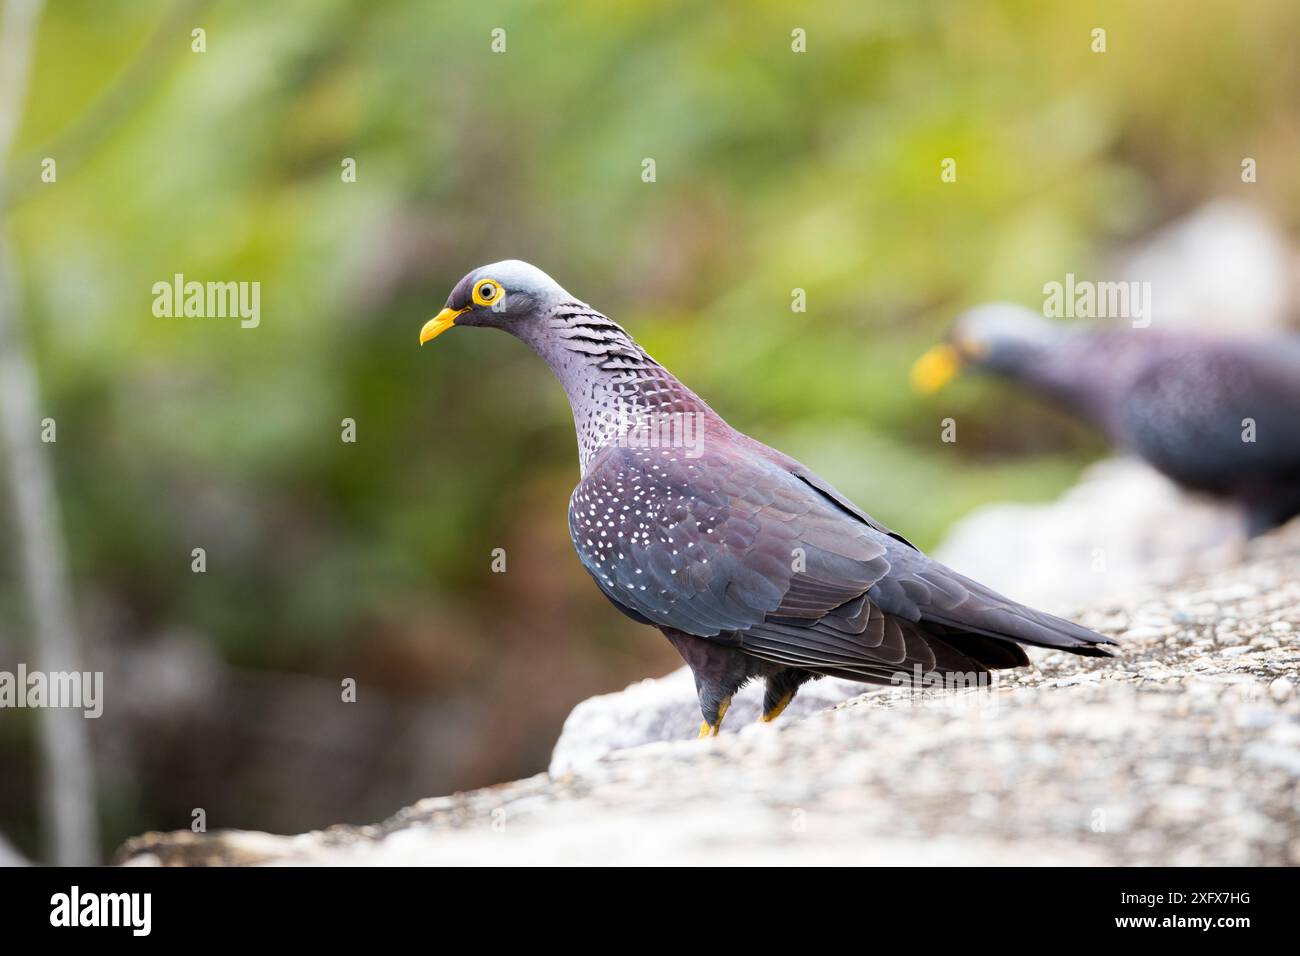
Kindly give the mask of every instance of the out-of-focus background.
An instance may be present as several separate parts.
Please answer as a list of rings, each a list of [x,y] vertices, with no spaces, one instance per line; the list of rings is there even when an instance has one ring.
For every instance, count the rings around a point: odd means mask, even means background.
[[[882,520],[931,548],[953,521],[989,500],[1050,500],[1104,449],[1088,430],[1001,386],[972,379],[936,400],[910,393],[906,370],[960,308],[991,298],[1041,304],[1043,284],[1070,273],[1097,278],[1209,203],[1252,235],[1290,235],[1300,223],[1300,6],[1291,1],[1058,3],[495,3],[149,3],[58,0],[38,21],[30,88],[3,178],[14,302],[40,379],[39,413],[58,422],[50,460],[78,632],[90,667],[105,672],[105,716],[88,722],[102,854],[139,830],[187,828],[200,807],[208,824],[285,832],[380,818],[417,798],[541,771],[567,712],[583,698],[677,666],[669,645],[608,607],[571,554],[564,514],[577,469],[570,413],[544,365],[509,337],[462,330],[420,351],[415,335],[464,272],[502,257],[526,258],[617,320],[736,426],[806,461]],[[27,857],[48,860],[37,714],[0,710],[0,832]],[[180,272],[187,280],[261,282],[261,323],[154,316],[152,286]],[[12,507],[0,516],[0,670],[34,657]],[[1286,312],[1294,300],[1244,281],[1240,311]],[[939,442],[939,417],[960,412],[961,442]],[[343,679],[357,680],[357,702],[340,701]],[[356,443],[341,441],[342,419],[356,420]],[[806,290],[807,312],[791,312],[793,289]],[[507,573],[492,572],[494,548],[506,549]],[[806,53],[791,51],[793,29],[806,30]],[[56,159],[57,181],[41,181],[44,158]],[[941,181],[943,159],[956,159],[956,182]],[[192,549],[206,550],[206,572],[192,571]]]

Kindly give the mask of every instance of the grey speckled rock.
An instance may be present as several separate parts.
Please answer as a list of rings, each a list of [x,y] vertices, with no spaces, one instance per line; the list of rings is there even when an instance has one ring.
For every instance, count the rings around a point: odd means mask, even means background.
[[[697,737],[699,714],[694,683],[689,668],[683,667],[662,678],[643,680],[620,692],[593,697],[576,706],[567,719],[552,755],[549,771],[554,775],[576,771],[614,751],[658,741],[683,740]],[[858,683],[826,677],[806,684],[782,716],[783,720],[805,717],[866,693],[882,693]],[[758,719],[763,695],[762,685],[756,682],[743,687],[733,700],[722,734],[733,734]]]
[[[256,833],[150,834],[128,841],[116,859],[130,864],[415,864],[670,863],[709,865],[830,863],[1222,865],[1300,864],[1300,703],[1294,689],[1300,678],[1300,524],[1253,543],[1245,562],[1136,600],[1084,615],[1084,623],[1122,635],[1124,656],[1104,661],[1052,652],[1037,656],[1034,667],[1004,672],[997,688],[983,692],[877,692],[786,724],[752,725],[707,741],[668,741],[617,751],[572,771],[419,802],[382,824],[279,837]]]
[[[1158,585],[1166,586],[1195,574],[1208,573],[1241,558],[1246,535],[1243,519],[1229,506],[1183,492],[1155,470],[1135,459],[1113,458],[1088,467],[1078,483],[1053,502],[1038,504],[989,504],[956,523],[934,554],[937,560],[1018,600],[1065,615],[1080,607],[1138,598]]]

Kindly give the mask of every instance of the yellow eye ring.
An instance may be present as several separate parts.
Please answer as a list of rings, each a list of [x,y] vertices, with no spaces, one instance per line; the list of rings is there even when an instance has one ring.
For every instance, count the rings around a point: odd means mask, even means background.
[[[500,301],[504,294],[504,287],[495,280],[487,278],[478,281],[472,289],[472,301],[479,306],[490,306]]]

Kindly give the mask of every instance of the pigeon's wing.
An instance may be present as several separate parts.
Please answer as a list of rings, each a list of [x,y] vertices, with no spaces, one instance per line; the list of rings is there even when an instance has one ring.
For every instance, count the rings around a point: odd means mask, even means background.
[[[691,460],[676,450],[605,449],[593,461],[570,502],[570,531],[584,565],[610,599],[638,620],[737,645],[754,655],[788,665],[865,680],[888,679],[901,668],[977,670],[1026,662],[1011,640],[1094,653],[1103,638],[1081,627],[1017,605],[956,574],[866,521],[779,463],[726,444]]]
[[[891,529],[860,508],[828,481],[798,461],[737,431],[735,439],[753,453],[779,466],[815,490],[845,513],[881,533],[915,549],[914,545],[899,533]]]
[[[746,454],[729,455],[715,451],[690,459],[679,450],[644,450],[612,446],[597,455],[570,501],[570,533],[583,564],[612,600],[650,622],[702,637],[727,637],[774,617],[812,622],[861,595],[889,570],[883,539],[870,528],[850,520],[796,478],[768,462]]]

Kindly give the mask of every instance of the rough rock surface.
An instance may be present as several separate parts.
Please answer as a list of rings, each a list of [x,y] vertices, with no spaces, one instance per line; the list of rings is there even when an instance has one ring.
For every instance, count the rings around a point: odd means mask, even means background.
[[[671,863],[707,865],[822,862],[932,864],[1300,864],[1300,521],[1252,545],[1243,561],[1140,599],[1082,614],[1083,623],[1121,638],[1122,656],[1106,661],[1048,652],[986,691],[873,692],[813,715],[710,739],[662,742],[615,752],[571,771],[418,802],[384,823],[283,837],[244,832],[147,834],[127,842],[116,859],[129,864],[404,864]]]
[[[933,555],[936,559],[1024,603],[1063,615],[1080,608],[1137,599],[1157,585],[1169,585],[1200,573],[1209,573],[1241,558],[1246,540],[1244,516],[1232,506],[1184,492],[1145,463],[1131,458],[1113,458],[1094,463],[1059,499],[1046,503],[998,503],[979,508],[955,524]]]
[[[643,680],[619,692],[592,697],[576,706],[567,719],[552,755],[549,771],[552,776],[583,770],[607,754],[652,742],[694,739],[701,721],[692,672],[684,666],[662,678]],[[780,718],[798,720],[858,696],[871,688],[860,683],[827,678],[805,684]],[[744,686],[735,696],[722,727],[722,734],[735,734],[758,719],[764,691],[761,681]]]

